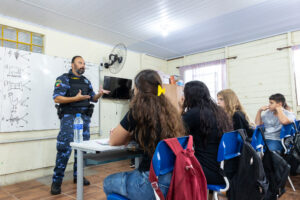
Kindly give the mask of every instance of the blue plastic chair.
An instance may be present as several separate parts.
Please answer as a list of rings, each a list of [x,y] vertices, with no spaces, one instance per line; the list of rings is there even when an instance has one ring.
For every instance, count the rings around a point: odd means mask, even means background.
[[[251,144],[254,149],[258,152],[260,153],[260,157],[262,158],[263,154],[265,151],[265,143],[263,139],[262,130],[265,127],[262,125],[258,126],[257,126],[252,136]]]
[[[152,159],[153,167],[154,170],[156,175],[158,176],[166,174],[172,171],[173,171],[174,167],[175,159],[176,158],[173,152],[164,141],[160,141],[157,146]],[[186,149],[189,136],[186,136],[184,137],[177,138],[183,149]]]
[[[300,120],[295,120],[295,124],[298,131],[300,131],[300,126],[299,128],[300,122]]]
[[[220,162],[220,167],[223,171],[224,169],[224,161],[227,160],[240,156],[243,143],[243,139],[238,131],[231,131],[233,132],[224,133],[222,137],[219,145],[218,152],[217,161]],[[226,176],[224,177],[225,185],[213,185],[209,184],[207,185],[208,189],[214,191],[213,194],[213,199],[218,200],[218,195],[217,197],[218,192],[226,192],[229,188],[229,182],[227,177]]]
[[[263,154],[265,151],[265,144],[263,138],[263,134],[259,128],[256,128],[254,133],[252,137],[252,141],[251,144],[256,151],[260,150],[259,152],[261,153],[260,157],[262,158]],[[284,137],[282,139],[282,144],[285,150],[285,152],[287,152],[286,148],[284,144],[284,138],[286,138],[295,135],[296,131],[295,129],[295,125],[292,123],[287,125],[282,126],[280,137]],[[288,180],[293,190],[295,191],[294,185],[293,184],[289,176],[288,175]]]
[[[164,141],[160,141],[157,146],[153,156],[152,159],[153,168],[156,175],[157,176],[163,175],[173,171],[174,167],[175,160],[176,158],[173,152],[169,147]],[[189,137],[187,136],[183,137],[177,138],[184,150],[185,148],[186,150]],[[154,189],[154,193],[156,197],[156,199],[159,199],[158,195],[156,193]]]
[[[174,167],[175,159],[176,158],[173,152],[164,141],[160,141],[156,147],[156,149],[152,158],[153,168],[157,176],[163,175],[173,171]],[[183,149],[186,149],[188,141],[189,136],[185,136],[183,137],[177,138]],[[128,200],[128,199],[120,195],[116,194],[112,194],[108,195],[107,200]]]
[[[107,196],[107,200],[130,200],[120,195],[116,194],[110,194]]]
[[[281,129],[280,136],[281,142],[284,149],[284,154],[289,154],[294,144],[293,142],[295,134],[297,133],[297,122],[293,122],[295,123],[286,124],[288,125],[283,125]],[[295,191],[296,191],[294,186],[289,176],[288,175],[288,180],[294,192]],[[285,140],[290,140],[286,142],[285,141]]]
[[[288,154],[290,149],[291,149],[293,144],[292,143],[286,144],[285,143],[285,139],[289,138],[293,138],[297,132],[296,124],[294,123],[289,123],[291,124],[283,125],[281,129],[280,136],[281,142],[284,149],[284,154]]]

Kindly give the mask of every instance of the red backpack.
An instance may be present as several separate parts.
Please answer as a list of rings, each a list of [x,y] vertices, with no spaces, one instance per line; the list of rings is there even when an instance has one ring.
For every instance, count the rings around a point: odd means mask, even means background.
[[[187,147],[186,149],[183,149],[179,142],[177,138],[164,139],[165,144],[166,143],[176,156],[173,173],[170,185],[166,199],[169,200],[207,200],[207,184],[205,176],[201,166],[197,159],[194,155],[193,144],[193,137],[189,136]],[[153,166],[151,161],[149,179],[153,188],[156,192],[160,199],[160,200],[164,200],[163,194],[157,185],[158,179],[154,171]]]

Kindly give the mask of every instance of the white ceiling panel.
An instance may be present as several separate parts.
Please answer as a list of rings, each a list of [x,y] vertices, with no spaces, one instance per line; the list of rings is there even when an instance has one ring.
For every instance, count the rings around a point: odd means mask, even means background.
[[[112,45],[123,42],[132,50],[162,58],[167,59],[202,51],[221,47],[285,32],[300,29],[300,0],[195,0],[50,0],[0,0],[0,14],[20,19],[91,39]],[[162,35],[162,29],[168,33],[167,37]]]

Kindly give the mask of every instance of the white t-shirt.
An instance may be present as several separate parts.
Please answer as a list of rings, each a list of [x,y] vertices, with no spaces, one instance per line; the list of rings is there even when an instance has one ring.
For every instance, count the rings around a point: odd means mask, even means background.
[[[269,110],[265,112],[266,113],[262,116],[262,120],[265,128],[265,137],[266,139],[275,140],[280,140],[280,133],[282,126],[277,116],[275,116],[273,112]],[[294,121],[296,118],[295,114],[286,110],[283,110],[283,112],[287,117],[290,121]]]

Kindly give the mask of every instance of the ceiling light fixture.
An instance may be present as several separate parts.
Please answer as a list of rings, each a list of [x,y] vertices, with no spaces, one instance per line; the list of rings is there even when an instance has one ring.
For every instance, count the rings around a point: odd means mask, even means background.
[[[168,24],[164,23],[160,25],[161,33],[165,38],[169,33],[169,31]]]

